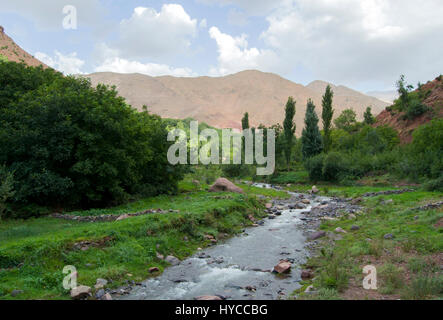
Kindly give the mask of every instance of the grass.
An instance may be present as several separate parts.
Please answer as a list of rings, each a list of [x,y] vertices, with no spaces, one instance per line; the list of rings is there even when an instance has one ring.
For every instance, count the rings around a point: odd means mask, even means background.
[[[252,224],[247,215],[251,214],[258,218],[264,216],[263,203],[257,200],[256,195],[275,196],[266,190],[248,187],[246,195],[223,193],[210,193],[203,191],[188,192],[174,196],[163,196],[141,200],[122,206],[101,210],[92,210],[74,213],[80,215],[117,214],[155,208],[180,210],[180,213],[152,214],[109,223],[82,223],[45,217],[21,221],[2,221],[0,225],[0,299],[69,299],[69,292],[62,287],[64,265],[76,266],[79,276],[77,283],[93,287],[97,278],[112,280],[112,287],[123,285],[127,280],[142,281],[150,276],[148,269],[152,267],[159,267],[161,273],[168,264],[157,258],[157,252],[165,255],[173,255],[182,259],[196,252],[197,248],[207,246],[210,242],[203,236],[210,234],[220,239],[239,233],[243,228]],[[90,244],[87,250],[81,250],[75,245],[87,240]],[[13,290],[23,290],[22,294],[14,298],[10,295]]]
[[[418,190],[417,191],[394,195],[379,196],[363,199],[364,210],[355,219],[351,220],[344,217],[337,221],[328,221],[322,224],[320,228],[325,231],[334,232],[335,228],[340,227],[347,231],[342,240],[332,243],[325,240],[318,256],[310,259],[307,265],[315,269],[316,277],[312,283],[317,290],[335,290],[340,295],[350,288],[353,279],[352,286],[364,291],[362,287],[362,267],[369,264],[376,265],[380,284],[376,294],[383,295],[396,295],[406,299],[424,299],[443,298],[443,284],[439,266],[434,262],[443,251],[443,240],[442,229],[434,226],[443,216],[443,209],[438,209],[423,211],[416,211],[412,209],[430,202],[442,201],[443,193]],[[330,186],[325,195],[331,193],[342,195],[357,197],[367,192],[374,192],[393,188],[384,187]],[[392,233],[395,239],[387,240],[383,237],[388,233]],[[317,299],[317,297],[310,295],[303,295],[303,299]],[[361,228],[355,232],[351,230],[352,225],[356,225]],[[387,204],[383,202],[390,199],[394,201]],[[411,275],[408,280],[407,274]]]

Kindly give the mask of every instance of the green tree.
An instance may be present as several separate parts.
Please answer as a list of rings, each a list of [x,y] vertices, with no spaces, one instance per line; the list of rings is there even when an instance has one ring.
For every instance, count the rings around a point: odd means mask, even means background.
[[[284,131],[285,143],[284,150],[288,172],[290,165],[291,157],[293,142],[296,126],[294,120],[294,118],[296,111],[295,107],[296,103],[293,97],[289,97],[285,109],[285,117],[283,125]]]
[[[356,115],[355,111],[351,109],[345,109],[341,114],[334,122],[336,128],[345,130],[349,132],[353,130],[354,126],[357,124]]]
[[[331,148],[331,124],[334,112],[332,105],[333,97],[334,94],[329,84],[328,86],[322,100],[322,118],[324,134],[324,150],[327,154]]]
[[[243,117],[242,120],[242,130],[245,130],[250,128],[249,121],[249,116],[248,112],[246,112]]]
[[[321,153],[323,148],[322,143],[322,137],[318,125],[319,120],[317,115],[315,111],[315,106],[312,100],[308,99],[307,108],[305,118],[305,127],[302,133],[302,151],[304,159],[308,159]]]
[[[15,193],[14,188],[14,180],[13,175],[10,171],[9,173],[7,169],[3,164],[1,167],[0,165],[0,221],[4,215],[6,211],[6,206],[8,201],[13,197]]]
[[[164,193],[176,192],[178,180],[182,178],[181,167],[169,165],[166,154],[171,143],[167,142],[167,134],[166,125],[160,117],[144,112],[139,113],[125,102],[114,89],[101,85],[93,88],[88,80],[67,77],[36,68],[27,68],[23,65],[13,64],[14,77],[2,73],[8,70],[0,63],[0,79],[6,83],[6,88],[0,88],[0,96],[6,104],[0,108],[0,162],[5,164],[9,172],[14,172],[15,188],[14,204],[19,205],[32,204],[62,208],[71,207],[98,207],[116,204],[127,200],[134,195],[154,195]],[[17,79],[25,79],[26,83],[16,83]],[[37,76],[34,80],[28,76],[33,74]]]
[[[375,119],[371,112],[371,107],[367,107],[367,108],[364,114],[364,124],[369,125],[370,125],[374,124],[376,120]]]

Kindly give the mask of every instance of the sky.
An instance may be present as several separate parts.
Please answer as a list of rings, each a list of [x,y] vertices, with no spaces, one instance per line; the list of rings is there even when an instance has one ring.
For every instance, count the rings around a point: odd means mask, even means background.
[[[393,90],[400,75],[404,73],[408,82],[414,84],[431,80],[443,72],[443,0],[289,0],[172,0],[168,1],[130,0],[121,1],[113,0],[0,0],[0,24],[18,45],[45,63],[67,74],[102,72],[141,73],[152,76],[169,75],[183,77],[206,76],[222,76],[250,69],[276,73],[285,78],[305,85],[315,80],[322,80],[364,91]],[[64,6],[74,6],[76,20],[71,9]]]

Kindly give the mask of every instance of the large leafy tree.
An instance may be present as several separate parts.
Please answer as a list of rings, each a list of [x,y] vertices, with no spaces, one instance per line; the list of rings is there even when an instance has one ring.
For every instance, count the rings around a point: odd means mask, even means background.
[[[166,124],[158,116],[150,115],[147,111],[140,113],[125,103],[124,99],[118,96],[115,90],[102,85],[92,88],[88,80],[69,77],[34,68],[27,68],[15,64],[11,67],[17,72],[7,85],[10,90],[0,92],[5,104],[0,110],[0,162],[6,165],[14,174],[16,192],[14,198],[16,204],[34,204],[59,207],[80,206],[84,207],[103,206],[122,202],[136,194],[151,195],[176,191],[177,182],[181,177],[181,170],[169,164],[166,156],[168,148]],[[4,79],[3,75],[9,68],[0,63],[0,78]],[[22,77],[30,84],[23,85],[14,82]],[[28,76],[34,73],[38,76],[34,83]]]
[[[308,159],[312,157],[321,153],[323,149],[322,138],[318,125],[319,120],[317,115],[315,111],[315,106],[312,100],[308,100],[306,113],[305,120],[305,127],[302,133],[302,152],[304,159]]]
[[[296,111],[295,107],[296,103],[293,97],[289,97],[285,109],[285,117],[283,125],[285,141],[284,152],[287,166],[289,171],[293,143],[296,126],[294,120],[294,118]]]
[[[324,149],[326,153],[330,151],[331,147],[331,125],[334,112],[332,105],[333,101],[333,96],[334,94],[329,84],[322,99],[322,118],[324,134]]]
[[[337,128],[338,129],[342,129],[349,132],[352,131],[357,123],[356,116],[357,116],[354,110],[350,109],[345,109],[337,119],[335,119],[334,123]]]

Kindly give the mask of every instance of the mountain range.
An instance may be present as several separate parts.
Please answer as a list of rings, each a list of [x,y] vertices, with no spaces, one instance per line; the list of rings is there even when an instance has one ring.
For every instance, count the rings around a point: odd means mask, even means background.
[[[262,72],[254,70],[249,70],[222,77],[210,77],[180,78],[169,76],[154,77],[139,74],[96,73],[85,76],[91,79],[93,85],[100,83],[115,85],[120,95],[126,98],[129,104],[140,110],[144,105],[148,106],[148,110],[163,117],[181,119],[190,117],[218,128],[230,128],[241,129],[241,119],[244,113],[248,111],[251,126],[257,126],[262,123],[267,126],[283,122],[285,105],[289,96],[293,96],[296,101],[296,113],[295,120],[297,128],[296,133],[300,136],[304,123],[307,99],[312,99],[317,107],[317,112],[320,118],[322,97],[328,83],[323,81],[315,81],[306,86],[292,82],[275,74]],[[335,116],[339,115],[344,109],[353,108],[361,120],[368,105],[372,107],[373,114],[377,115],[390,104],[373,97],[368,96],[344,86],[331,85],[334,95]]]

